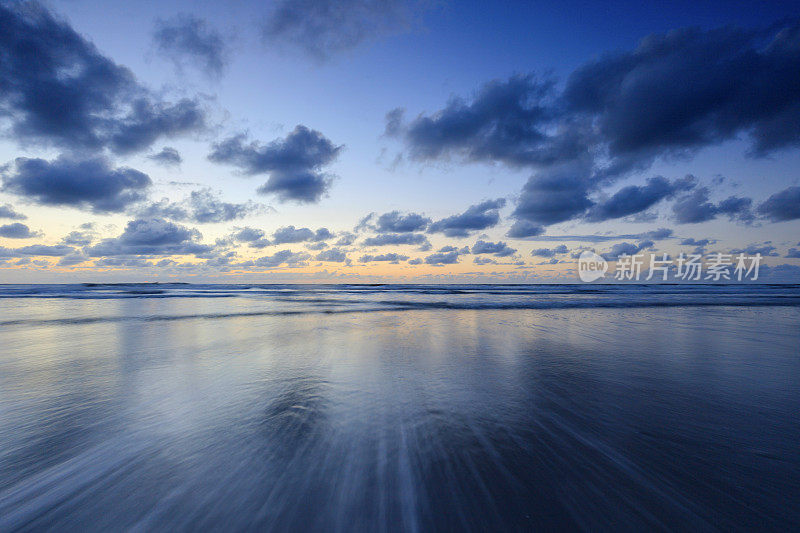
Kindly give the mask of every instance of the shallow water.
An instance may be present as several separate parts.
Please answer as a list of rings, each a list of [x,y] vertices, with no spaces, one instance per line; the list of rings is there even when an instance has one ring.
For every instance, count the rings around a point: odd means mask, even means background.
[[[316,286],[0,286],[0,529],[258,529],[306,531],[583,529],[789,530],[800,526],[800,289],[796,286],[675,287],[610,286]]]

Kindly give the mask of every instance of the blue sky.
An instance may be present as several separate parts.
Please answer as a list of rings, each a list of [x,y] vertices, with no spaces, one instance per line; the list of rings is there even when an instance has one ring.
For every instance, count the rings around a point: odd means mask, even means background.
[[[800,27],[796,3],[676,2],[645,5],[634,2],[419,2],[350,0],[338,2],[99,2],[73,0],[49,3],[3,2],[2,56],[13,58],[3,73],[0,154],[0,282],[185,280],[190,281],[553,281],[574,279],[575,253],[588,248],[608,254],[619,244],[661,253],[762,251],[776,279],[797,277],[800,228]],[[544,260],[540,252],[562,244],[569,250]]]

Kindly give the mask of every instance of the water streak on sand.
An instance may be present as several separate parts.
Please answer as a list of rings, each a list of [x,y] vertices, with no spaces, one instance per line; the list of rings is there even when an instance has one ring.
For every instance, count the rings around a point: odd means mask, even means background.
[[[413,285],[393,286],[127,284],[123,285],[0,285],[0,531],[28,530],[505,531],[530,530],[797,530],[800,526],[800,428],[795,417],[800,400],[800,286]]]

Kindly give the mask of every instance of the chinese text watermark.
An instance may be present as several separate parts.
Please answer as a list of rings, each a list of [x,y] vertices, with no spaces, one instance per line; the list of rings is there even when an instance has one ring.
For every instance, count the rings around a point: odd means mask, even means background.
[[[754,281],[758,279],[762,257],[760,253],[755,255],[714,253],[704,259],[701,254],[681,254],[673,259],[667,254],[647,254],[625,255],[617,258],[613,278],[618,281],[665,281],[669,280],[718,282],[733,281]],[[604,277],[609,268],[608,261],[601,256],[591,251],[584,251],[580,256],[578,262],[578,275],[582,282],[591,282]]]

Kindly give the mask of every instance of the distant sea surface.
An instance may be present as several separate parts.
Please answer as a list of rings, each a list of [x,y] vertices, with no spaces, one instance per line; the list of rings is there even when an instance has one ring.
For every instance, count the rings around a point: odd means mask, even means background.
[[[800,285],[292,285],[79,284],[73,285],[0,285],[0,530],[210,530],[328,531],[707,530],[800,530]]]

